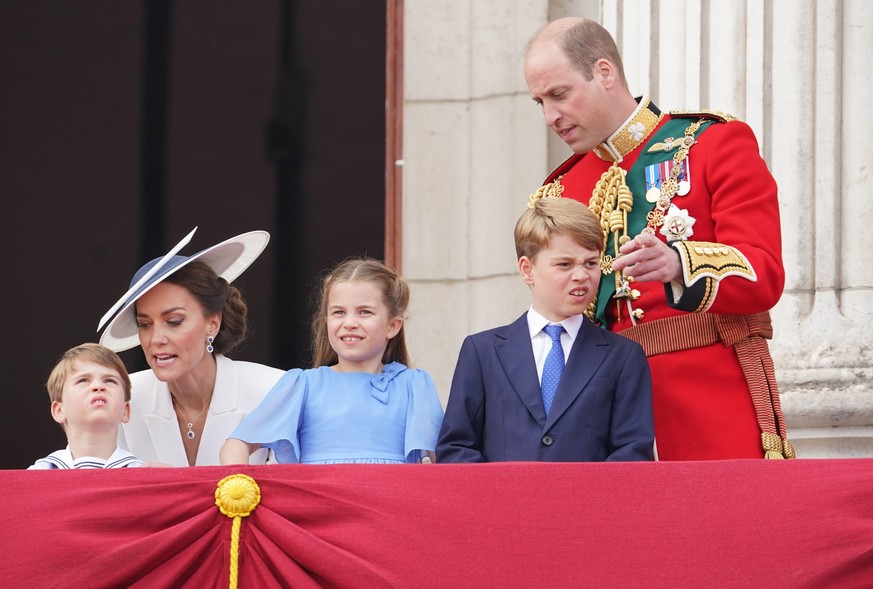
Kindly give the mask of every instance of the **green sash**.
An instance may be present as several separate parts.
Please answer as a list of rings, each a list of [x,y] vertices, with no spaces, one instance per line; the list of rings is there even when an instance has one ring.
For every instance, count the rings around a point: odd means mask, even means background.
[[[647,149],[654,144],[668,138],[682,138],[687,127],[701,117],[693,118],[673,118],[665,123],[657,132],[653,134],[642,148],[642,152],[632,167],[628,170],[625,180],[634,197],[634,207],[628,214],[628,234],[632,236],[639,235],[647,224],[646,216],[655,206],[645,201],[646,187],[645,170],[647,166],[672,159],[676,149],[647,153]],[[602,276],[597,297],[596,321],[605,329],[607,324],[605,310],[615,291],[615,273]],[[606,254],[613,255],[614,250],[614,233],[607,235]],[[708,120],[699,128],[695,136],[699,136],[714,120]]]

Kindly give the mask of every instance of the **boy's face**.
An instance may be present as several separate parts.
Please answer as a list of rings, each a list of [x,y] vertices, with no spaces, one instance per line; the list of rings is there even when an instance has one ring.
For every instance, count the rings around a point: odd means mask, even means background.
[[[87,360],[77,360],[64,382],[61,401],[52,402],[51,410],[54,420],[66,427],[111,428],[127,422],[129,418],[129,402],[124,400],[125,395],[123,381],[120,375],[115,369]]]
[[[552,322],[559,322],[569,317],[583,313],[596,295],[601,275],[600,266],[600,252],[587,249],[581,246],[564,233],[552,236],[548,247],[540,251],[533,259],[523,256],[519,260],[519,270],[522,278],[530,287],[532,295],[532,307],[539,313]]]

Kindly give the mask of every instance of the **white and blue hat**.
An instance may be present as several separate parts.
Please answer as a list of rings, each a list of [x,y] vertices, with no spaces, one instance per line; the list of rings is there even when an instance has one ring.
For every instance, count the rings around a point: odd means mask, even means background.
[[[134,276],[129,289],[110,309],[101,319],[97,329],[98,333],[109,319],[108,325],[99,342],[117,353],[139,345],[138,330],[133,305],[140,297],[179,269],[196,260],[204,263],[214,270],[219,277],[231,282],[244,272],[264,250],[270,237],[268,232],[260,230],[248,232],[229,239],[190,256],[176,255],[189,241],[197,229],[196,227],[164,256],[153,260],[141,267]]]

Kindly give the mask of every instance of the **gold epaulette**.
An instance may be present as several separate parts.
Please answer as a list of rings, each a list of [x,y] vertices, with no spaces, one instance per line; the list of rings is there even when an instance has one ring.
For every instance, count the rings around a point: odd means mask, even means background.
[[[738,119],[732,115],[720,111],[702,110],[695,110],[693,111],[670,111],[669,113],[672,117],[681,118],[707,118],[717,120],[721,122],[728,122]]]

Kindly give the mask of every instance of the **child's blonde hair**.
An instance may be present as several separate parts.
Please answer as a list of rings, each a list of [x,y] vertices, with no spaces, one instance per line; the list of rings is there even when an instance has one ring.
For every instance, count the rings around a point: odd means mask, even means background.
[[[407,282],[391,268],[376,259],[365,257],[348,259],[335,266],[324,278],[318,293],[311,325],[313,346],[313,367],[328,366],[338,363],[338,355],[330,345],[326,325],[328,297],[331,288],[336,284],[343,281],[364,281],[373,283],[379,288],[390,317],[404,317],[409,303],[409,288]],[[388,341],[382,360],[383,365],[395,361],[408,366],[409,362],[403,324],[396,335]]]
[[[593,251],[602,252],[604,245],[604,235],[597,216],[580,202],[567,198],[548,197],[535,200],[517,221],[514,232],[516,253],[519,259],[524,256],[532,260],[542,250],[548,247],[552,236],[560,234],[567,235],[583,248]]]
[[[125,401],[130,401],[131,395],[131,382],[124,363],[116,353],[104,346],[94,343],[85,343],[70,349],[63,354],[53,369],[46,383],[46,388],[52,402],[61,402],[65,382],[74,369],[75,363],[80,360],[89,361],[114,370],[120,375],[124,391]]]

